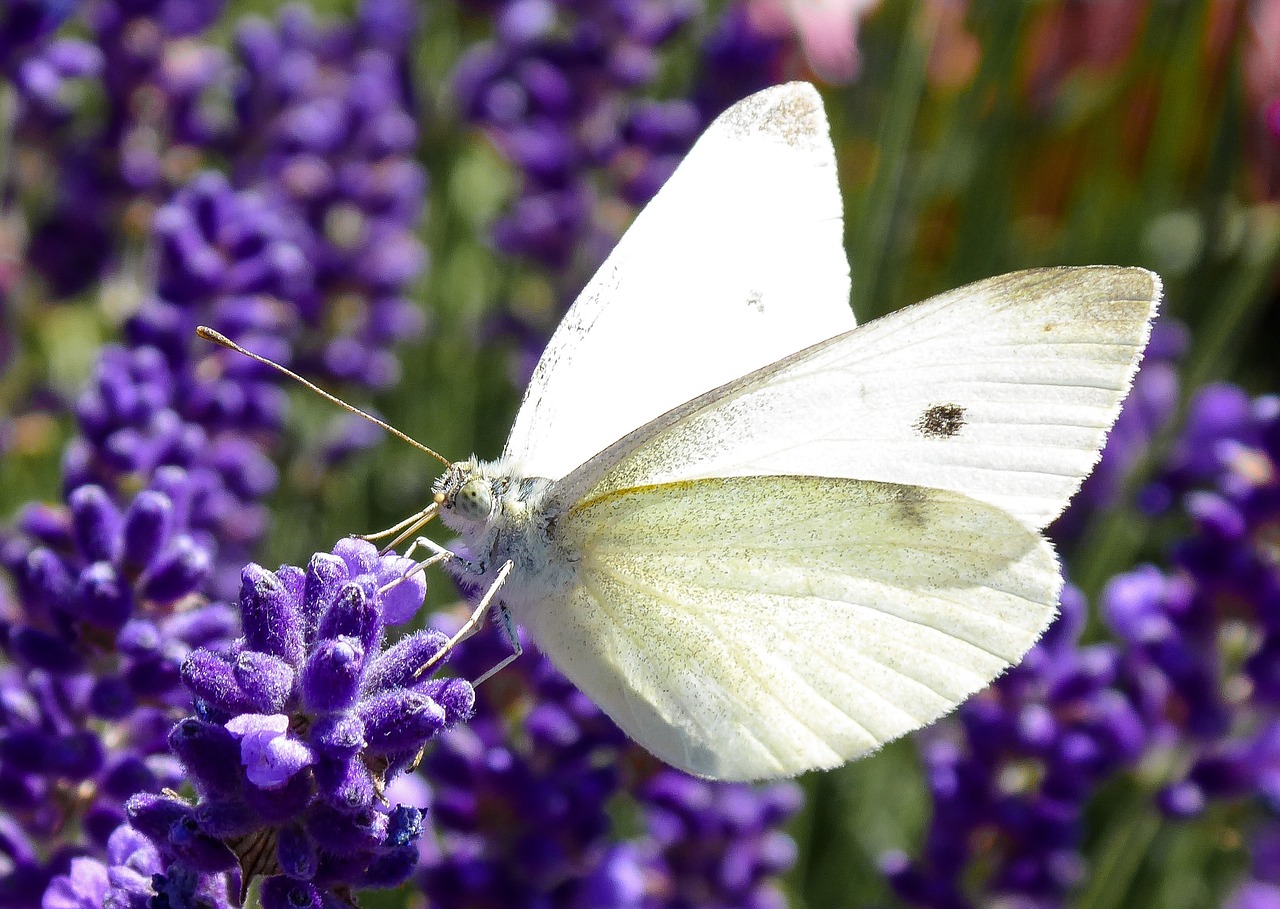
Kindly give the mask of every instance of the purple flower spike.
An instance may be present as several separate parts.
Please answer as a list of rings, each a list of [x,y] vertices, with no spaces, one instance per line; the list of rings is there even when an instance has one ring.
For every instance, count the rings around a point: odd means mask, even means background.
[[[418,632],[386,651],[377,649],[382,636],[382,596],[375,578],[402,569],[401,559],[380,556],[364,547],[344,545],[355,567],[336,554],[316,554],[305,572],[287,565],[273,573],[253,564],[245,568],[240,600],[246,637],[218,651],[198,648],[183,662],[183,675],[200,706],[199,717],[183,720],[169,731],[169,747],[183,762],[199,797],[196,805],[149,802],[138,821],[162,852],[195,871],[207,872],[222,854],[209,843],[235,851],[246,880],[263,874],[280,895],[313,894],[327,907],[335,898],[333,888],[399,884],[413,871],[422,824],[416,809],[399,809],[379,800],[388,780],[400,772],[435,733],[470,716],[475,696],[466,680],[414,676],[445,641],[440,632]],[[317,636],[300,631],[312,609],[320,618]],[[272,833],[275,852],[255,847],[264,831]],[[158,643],[158,635],[139,635],[135,650],[146,651],[144,638]],[[295,661],[280,655],[299,649]],[[303,882],[314,889],[290,889]]]
[[[289,736],[289,718],[281,714],[272,715],[242,714],[226,723],[227,730],[240,739],[242,763],[250,783],[263,789],[277,789],[285,785],[291,777],[315,761],[314,756],[305,744]]]

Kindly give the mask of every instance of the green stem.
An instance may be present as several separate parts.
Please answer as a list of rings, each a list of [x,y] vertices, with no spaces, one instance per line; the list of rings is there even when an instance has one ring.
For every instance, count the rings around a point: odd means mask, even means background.
[[[1095,853],[1099,857],[1096,869],[1075,904],[1075,909],[1108,909],[1129,905],[1127,898],[1136,874],[1161,826],[1160,819],[1151,810],[1147,803],[1129,804],[1128,809],[1115,815],[1123,820],[1111,829]]]
[[[854,220],[860,231],[851,244],[850,256],[853,309],[861,321],[868,315],[881,297],[880,269],[892,244],[891,231],[903,187],[912,138],[926,84],[927,69],[936,31],[935,17],[924,3],[918,3],[907,26],[888,98],[886,113],[877,140],[878,157],[882,167],[869,189],[862,210]]]

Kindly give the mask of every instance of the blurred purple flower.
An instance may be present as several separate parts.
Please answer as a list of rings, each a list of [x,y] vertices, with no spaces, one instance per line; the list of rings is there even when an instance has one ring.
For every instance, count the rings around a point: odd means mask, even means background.
[[[1079,645],[1088,606],[1079,592],[1069,587],[1063,594],[1061,616],[1020,665],[959,708],[958,723],[938,727],[923,751],[926,777],[935,808],[921,858],[912,860],[900,852],[882,857],[882,868],[900,897],[913,905],[960,908],[1021,899],[1035,905],[1057,906],[1085,872],[1083,849],[1083,809],[1101,781],[1136,764],[1147,745],[1148,729],[1119,684],[1120,654],[1109,644]],[[984,873],[973,874],[980,851]]]
[[[1162,480],[1172,494],[1179,494],[1193,530],[1174,545],[1169,572],[1147,565],[1113,578],[1102,599],[1107,620],[1125,646],[1125,671],[1138,703],[1160,731],[1164,747],[1178,749],[1189,769],[1170,780],[1159,795],[1159,805],[1170,815],[1184,817],[1198,815],[1211,800],[1257,796],[1273,810],[1280,808],[1280,784],[1274,769],[1280,759],[1280,673],[1276,669],[1280,645],[1280,572],[1274,557],[1273,528],[1280,519],[1280,398],[1250,398],[1235,386],[1217,385],[1202,389],[1191,402],[1186,426],[1175,444]],[[1250,630],[1247,643],[1239,640],[1240,625]]]

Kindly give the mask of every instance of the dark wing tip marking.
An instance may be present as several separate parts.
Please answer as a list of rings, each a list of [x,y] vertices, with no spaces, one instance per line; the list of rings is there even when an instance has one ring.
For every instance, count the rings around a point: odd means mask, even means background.
[[[965,426],[965,408],[956,404],[938,404],[931,406],[925,410],[915,425],[918,432],[926,438],[941,439],[953,437]]]
[[[788,146],[809,147],[823,135],[825,122],[820,97],[812,86],[805,83],[789,83],[759,92],[738,102],[721,115],[719,122],[734,134],[740,136],[761,133],[780,137]]]

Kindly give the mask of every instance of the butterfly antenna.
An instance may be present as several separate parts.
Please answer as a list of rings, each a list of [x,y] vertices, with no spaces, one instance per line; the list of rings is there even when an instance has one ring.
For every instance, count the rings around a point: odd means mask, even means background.
[[[396,428],[366,412],[361,410],[342,400],[280,364],[248,350],[232,341],[220,333],[205,326],[198,326],[196,332],[199,337],[246,356],[283,374],[341,408],[370,422],[427,454],[447,466],[451,466],[451,462],[441,455]]]

